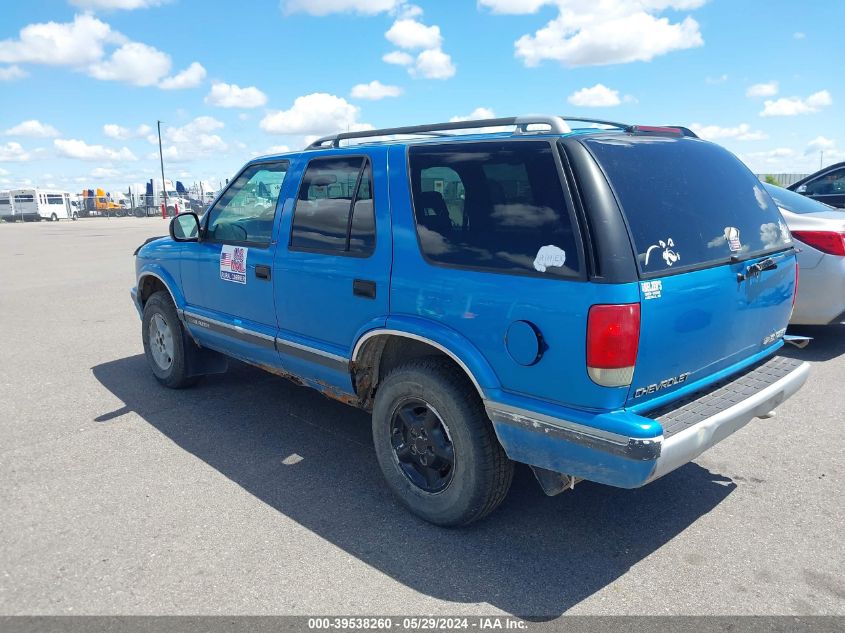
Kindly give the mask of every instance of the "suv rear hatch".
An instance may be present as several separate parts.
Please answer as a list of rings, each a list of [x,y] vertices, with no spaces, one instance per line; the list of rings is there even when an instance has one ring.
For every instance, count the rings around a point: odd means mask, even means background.
[[[640,278],[641,324],[636,366],[626,403],[629,407],[651,402],[697,380],[714,380],[732,366],[752,363],[780,340],[791,313],[797,272],[790,234],[774,202],[757,179],[739,160],[721,147],[698,139],[671,135],[630,135],[595,135],[582,140],[604,172],[622,210],[636,256]]]

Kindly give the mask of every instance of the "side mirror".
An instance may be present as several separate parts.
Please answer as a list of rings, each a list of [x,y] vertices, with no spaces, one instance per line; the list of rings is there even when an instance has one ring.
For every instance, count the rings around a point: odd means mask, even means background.
[[[801,194],[805,194],[807,190],[807,186],[805,185],[800,185],[796,190],[797,193]]]
[[[169,228],[170,235],[173,240],[179,242],[193,242],[198,241],[199,231],[200,226],[198,216],[194,213],[188,212],[186,213],[181,213],[171,220]]]

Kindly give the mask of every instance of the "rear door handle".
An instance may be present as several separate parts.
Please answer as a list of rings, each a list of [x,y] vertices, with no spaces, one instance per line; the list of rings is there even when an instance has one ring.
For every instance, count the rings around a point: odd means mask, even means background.
[[[264,265],[255,265],[255,274],[256,278],[266,280],[270,280],[271,276],[271,271],[270,266]]]
[[[355,279],[353,282],[353,295],[372,299],[376,299],[376,282],[369,280]]]

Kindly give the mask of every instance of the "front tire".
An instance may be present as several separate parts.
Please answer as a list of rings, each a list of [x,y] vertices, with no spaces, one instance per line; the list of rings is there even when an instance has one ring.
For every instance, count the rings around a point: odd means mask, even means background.
[[[190,376],[188,372],[186,347],[194,344],[187,336],[178,317],[175,307],[168,293],[163,290],[153,294],[147,301],[144,307],[142,323],[142,340],[146,358],[156,379],[164,386],[174,389],[179,389],[195,385],[199,377]]]
[[[483,518],[500,505],[509,490],[513,474],[513,465],[500,445],[478,394],[463,372],[447,359],[425,358],[401,366],[392,371],[378,388],[373,409],[373,436],[376,453],[381,469],[392,492],[410,511],[427,521],[442,526],[462,526]]]

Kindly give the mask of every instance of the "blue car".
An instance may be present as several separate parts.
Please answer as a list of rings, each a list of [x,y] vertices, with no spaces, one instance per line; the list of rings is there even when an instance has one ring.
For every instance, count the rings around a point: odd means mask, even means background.
[[[142,319],[143,346],[153,374],[165,387],[187,388],[204,375],[226,371],[228,357],[239,359],[318,390],[332,398],[371,412],[374,448],[388,487],[414,514],[439,525],[463,525],[484,517],[504,501],[516,461],[530,465],[546,494],[557,494],[584,479],[623,488],[638,488],[682,466],[753,419],[766,417],[805,382],[810,367],[799,360],[778,356],[795,299],[798,275],[792,240],[775,203],[754,176],[730,153],[680,127],[647,127],[552,116],[534,116],[343,133],[318,140],[303,151],[257,158],[244,166],[201,218],[187,212],[172,219],[169,236],[148,242],[136,251],[137,284],[131,296]]]

